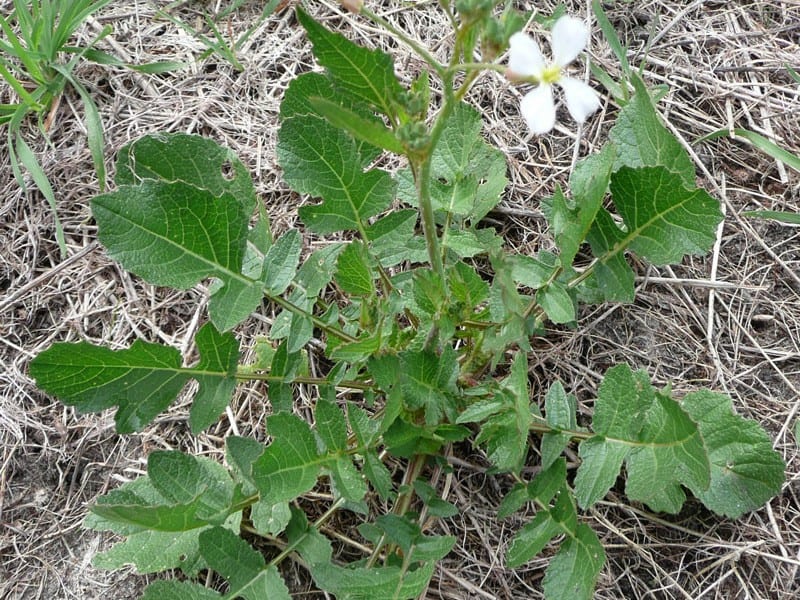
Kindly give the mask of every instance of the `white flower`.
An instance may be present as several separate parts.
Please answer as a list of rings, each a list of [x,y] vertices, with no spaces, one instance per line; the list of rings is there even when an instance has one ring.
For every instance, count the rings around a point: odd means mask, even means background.
[[[552,88],[553,84],[558,84],[564,91],[568,111],[574,120],[581,123],[600,107],[600,101],[595,91],[582,81],[562,75],[562,69],[571,63],[585,47],[589,37],[588,26],[582,21],[574,17],[563,16],[553,25],[551,47],[554,60],[550,64],[546,63],[539,46],[529,35],[521,32],[515,33],[510,39],[509,76],[514,79],[528,80],[539,85],[524,96],[520,108],[522,114],[532,132],[536,134],[548,133],[554,126],[556,114]]]

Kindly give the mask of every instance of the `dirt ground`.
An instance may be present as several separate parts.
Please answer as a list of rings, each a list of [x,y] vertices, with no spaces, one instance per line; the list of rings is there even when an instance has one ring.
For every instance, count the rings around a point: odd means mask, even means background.
[[[638,291],[635,304],[585,307],[577,329],[555,328],[535,343],[530,372],[538,398],[556,377],[583,402],[593,397],[602,372],[622,360],[648,371],[657,385],[671,383],[679,393],[706,386],[732,395],[737,412],[761,422],[788,464],[784,490],[765,507],[735,522],[717,517],[692,500],[676,517],[653,514],[613,492],[585,516],[605,544],[608,560],[599,579],[597,599],[791,599],[800,597],[800,454],[800,227],[744,217],[743,211],[765,209],[800,212],[800,175],[738,140],[695,141],[717,129],[740,127],[760,132],[800,156],[800,85],[788,75],[786,64],[800,71],[800,2],[796,0],[712,1],[620,0],[603,5],[648,85],[665,84],[670,89],[659,107],[695,161],[699,180],[722,205],[727,216],[712,253],[665,269],[636,263]],[[179,402],[140,435],[117,436],[111,412],[84,416],[37,391],[26,371],[31,358],[57,340],[87,341],[122,349],[138,338],[185,349],[205,313],[206,287],[180,292],[149,286],[112,263],[98,244],[87,201],[99,191],[86,141],[83,107],[76,93],[64,95],[46,144],[32,123],[24,130],[55,189],[69,250],[66,260],[59,256],[51,210],[33,186],[26,194],[14,180],[5,141],[0,151],[0,599],[134,599],[150,579],[130,571],[104,572],[91,567],[92,556],[113,544],[113,537],[80,528],[89,504],[99,495],[141,474],[149,451],[175,448],[220,458],[227,433],[263,435],[264,387],[241,386],[226,418],[197,438],[188,434],[188,402]],[[83,62],[75,72],[100,107],[108,167],[121,146],[149,132],[168,131],[204,134],[232,148],[250,168],[276,232],[300,226],[295,209],[304,200],[288,191],[275,160],[278,106],[291,78],[314,67],[309,47],[291,9],[292,1],[261,23],[238,54],[243,72],[216,55],[198,61],[204,44],[155,12],[166,1],[115,1],[81,28],[76,44],[85,43],[106,23],[115,30],[99,47],[133,63],[178,59],[190,64],[185,70],[154,76]],[[539,201],[567,176],[576,152],[584,156],[602,144],[618,108],[605,94],[603,108],[578,135],[569,119],[544,138],[527,135],[518,111],[520,93],[497,74],[485,74],[467,98],[483,110],[486,138],[508,155],[510,183],[501,206],[487,217],[519,252],[532,253],[549,243]],[[426,598],[539,599],[547,553],[515,571],[504,568],[501,555],[529,513],[498,522],[493,515],[512,481],[488,474],[483,452],[464,444],[452,450],[448,497],[462,512],[437,526],[460,540],[435,574]],[[368,4],[443,58],[452,44],[445,19],[435,1],[367,0]],[[400,76],[409,82],[421,68],[419,60],[331,1],[314,2],[310,8],[325,24],[365,44],[390,50]],[[263,3],[252,1],[224,20],[221,31],[232,40],[257,22]],[[202,15],[220,11],[227,2],[182,2],[170,12],[195,27],[204,29]],[[589,50],[592,61],[613,75],[620,73],[613,54],[595,25]],[[299,598],[322,598],[301,570],[289,565],[284,573]],[[235,330],[245,348],[268,329],[267,322],[256,319]],[[556,2],[516,2],[520,8],[551,13]],[[569,13],[589,15],[588,2],[565,2]],[[353,524],[333,520],[331,527],[349,528]],[[11,94],[0,84],[0,104]]]

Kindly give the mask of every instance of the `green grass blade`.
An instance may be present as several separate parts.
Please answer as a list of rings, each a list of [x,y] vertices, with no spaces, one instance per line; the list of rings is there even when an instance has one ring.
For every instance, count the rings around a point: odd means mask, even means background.
[[[87,0],[85,1],[75,1],[67,3],[67,8],[61,15],[57,26],[53,34],[54,51],[59,51],[66,45],[69,39],[91,14],[104,7],[111,2],[109,0],[101,0],[94,2]]]
[[[6,36],[12,49],[11,55],[20,60],[31,78],[37,82],[41,82],[43,75],[39,64],[34,58],[34,53],[23,46],[19,37],[15,34],[7,20],[0,14],[0,28]]]
[[[39,112],[44,109],[44,106],[38,103],[33,97],[22,85],[5,67],[1,62],[0,64],[0,75],[8,84],[20,98],[26,107],[30,110]]]
[[[244,67],[239,61],[232,46],[227,42],[212,19],[206,17],[206,22],[213,33],[216,40],[215,50],[223,57],[238,71],[243,71]]]
[[[92,48],[87,48],[83,49],[78,47],[66,46],[63,51],[71,53],[81,53],[84,58],[98,64],[111,66],[122,67],[144,73],[149,74],[155,74],[168,72],[181,69],[187,67],[187,63],[175,61],[158,61],[139,65],[139,64],[126,63],[115,56],[109,53]]]
[[[782,211],[764,210],[759,210],[755,211],[747,211],[742,213],[744,216],[749,217],[769,219],[778,221],[787,224],[796,225],[800,225],[800,213],[795,213]]]
[[[799,73],[788,64],[784,65],[791,77],[798,83],[800,83],[800,73]]]
[[[53,213],[56,239],[61,253],[62,258],[66,258],[67,250],[62,226],[57,213],[57,206],[55,195],[48,179],[30,147],[27,144],[17,131],[12,149],[12,154],[17,156],[12,156],[12,162],[21,164],[30,174],[36,186],[44,196],[50,206]]]
[[[800,157],[782,148],[765,137],[759,134],[749,130],[738,128],[732,130],[726,129],[721,129],[711,133],[698,139],[697,142],[701,142],[715,139],[726,136],[737,137],[743,138],[749,142],[758,149],[775,159],[784,163],[800,173]]]
[[[263,22],[265,20],[276,10],[281,0],[270,0],[264,8],[261,15],[252,26],[241,35],[234,44],[234,50],[239,50],[247,41]]]
[[[592,0],[592,8],[602,32],[609,44],[614,54],[620,62],[626,80],[629,80],[631,76],[631,69],[627,57],[627,53],[620,40],[613,25],[610,22],[599,0]],[[623,84],[621,87],[622,93],[627,101],[628,93],[627,85]]]
[[[71,72],[64,68],[59,66],[57,69],[79,94],[85,106],[86,116],[87,138],[90,151],[97,174],[99,183],[100,191],[104,193],[106,186],[106,174],[104,162],[104,145],[103,128],[98,109],[91,96],[82,84],[74,78]]]

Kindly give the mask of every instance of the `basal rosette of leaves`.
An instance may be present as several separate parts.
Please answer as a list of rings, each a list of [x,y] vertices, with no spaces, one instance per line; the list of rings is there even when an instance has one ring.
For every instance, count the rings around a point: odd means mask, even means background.
[[[230,151],[207,139],[181,134],[148,136],[123,149],[117,160],[117,190],[92,199],[101,244],[124,268],[152,284],[184,289],[210,280],[209,319],[193,340],[200,358],[190,367],[176,348],[138,340],[122,351],[82,343],[57,343],[36,357],[29,370],[40,387],[83,412],[115,408],[119,433],[139,431],[170,405],[192,379],[197,382],[188,422],[196,434],[218,421],[239,381],[266,380],[272,413],[266,420],[267,444],[235,435],[225,439],[226,466],[176,451],[152,453],[146,475],[109,492],[92,507],[85,526],[114,532],[125,539],[96,557],[95,566],[114,569],[130,563],[142,574],[180,568],[190,579],[155,581],[142,597],[149,600],[290,598],[280,567],[286,558],[301,563],[319,588],[340,599],[416,598],[425,592],[439,560],[450,552],[456,538],[425,533],[427,518],[449,518],[459,511],[425,480],[427,465],[451,444],[467,440],[483,449],[497,477],[514,477],[517,483],[498,509],[498,519],[531,505],[537,513],[509,542],[506,565],[521,566],[551,544],[555,551],[541,585],[547,599],[590,599],[605,560],[604,549],[584,511],[603,498],[624,473],[626,497],[655,511],[676,513],[690,494],[719,515],[734,518],[761,506],[781,490],[784,465],[761,426],[735,414],[730,398],[705,390],[678,396],[652,386],[647,375],[621,364],[609,370],[597,393],[592,418],[576,415],[576,400],[556,381],[546,394],[543,416],[529,386],[527,352],[544,322],[576,323],[580,303],[633,301],[633,273],[627,255],[664,265],[709,250],[722,217],[716,200],[695,186],[692,163],[663,125],[644,82],[633,76],[634,94],[622,108],[603,149],[577,162],[566,193],[560,189],[544,203],[557,252],[516,255],[482,219],[501,200],[506,184],[504,155],[482,140],[480,112],[461,101],[470,81],[454,84],[459,56],[470,56],[478,41],[506,44],[520,21],[461,11],[452,65],[430,64],[446,89],[439,112],[432,111],[428,75],[418,77],[407,90],[397,81],[391,56],[353,44],[297,9],[322,71],[302,74],[288,87],[282,104],[277,153],[286,183],[307,198],[298,211],[306,229],[320,235],[345,233],[302,260],[302,234],[292,230],[274,239],[245,167]],[[363,518],[359,532],[370,552],[354,564],[341,564],[322,526],[340,509]],[[267,301],[281,309],[267,339],[255,341],[256,361],[240,365],[240,341],[232,331]],[[334,500],[311,522],[295,501],[322,483],[331,489]],[[318,397],[311,421],[292,412],[296,385],[316,385]],[[394,174],[375,167],[377,156],[386,151],[405,156],[407,167]],[[191,580],[208,568],[228,583],[221,593]],[[329,371],[311,377],[308,356],[322,346]],[[530,447],[540,444],[541,468],[531,481],[519,475],[535,459]],[[562,454],[569,445],[577,446],[581,462],[572,475]],[[389,456],[407,466],[401,481],[384,465]],[[375,515],[375,496],[392,509]],[[273,544],[269,560],[257,548]]]

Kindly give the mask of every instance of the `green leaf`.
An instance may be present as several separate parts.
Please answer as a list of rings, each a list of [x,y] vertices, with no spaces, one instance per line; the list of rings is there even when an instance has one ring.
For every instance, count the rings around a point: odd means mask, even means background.
[[[289,543],[305,562],[310,565],[326,564],[331,561],[333,551],[331,543],[316,527],[310,525],[304,511],[292,506],[291,513],[291,519],[286,530],[286,536]]]
[[[157,580],[148,586],[140,600],[222,600],[223,596],[211,589],[199,584],[185,581],[168,580]]]
[[[366,247],[359,241],[353,241],[348,244],[338,257],[337,266],[336,281],[345,293],[356,296],[373,296],[375,292],[374,277]]]
[[[496,235],[496,232],[492,229],[487,228],[475,230],[467,229],[452,228],[445,231],[442,237],[442,246],[451,250],[460,258],[468,258],[483,254],[488,254],[501,248],[503,244],[502,238]]]
[[[273,379],[268,382],[268,398],[274,413],[291,411],[293,402],[293,390],[290,383],[296,375],[301,363],[301,357],[300,352],[288,352],[288,341],[283,341],[278,347],[273,357],[270,373],[273,377],[281,377],[281,380]]]
[[[570,175],[570,186],[574,200],[574,207],[570,206],[568,201],[559,188],[544,209],[547,217],[558,247],[561,265],[566,268],[571,265],[581,245],[585,240],[608,189],[615,153],[613,145],[607,143],[599,153],[588,156],[578,162]]]
[[[592,427],[596,434],[623,439],[633,439],[641,429],[646,412],[654,403],[654,392],[647,376],[643,371],[633,372],[628,365],[622,364],[611,368],[606,373],[598,390],[598,396],[594,409]]]
[[[227,470],[217,463],[209,459],[195,457],[178,451],[154,451],[148,457],[148,476],[153,486],[163,497],[172,502],[189,502],[199,499],[198,516],[211,520],[222,520],[227,517],[233,498],[233,483]]]
[[[284,178],[295,191],[322,198],[322,204],[300,207],[300,216],[313,231],[323,234],[344,230],[363,230],[367,219],[387,208],[394,196],[394,184],[388,173],[375,169],[363,172],[355,142],[347,133],[335,128],[324,120],[311,117],[295,117],[284,121],[279,132],[277,153],[279,162],[284,171]]]
[[[575,321],[575,306],[573,300],[565,286],[557,282],[553,282],[548,285],[539,289],[536,295],[537,302],[542,308],[549,319],[554,323],[569,323]]]
[[[598,213],[587,238],[590,244],[593,254],[599,259],[595,266],[594,278],[604,300],[615,302],[632,302],[634,298],[634,272],[628,264],[622,251],[624,234],[614,222],[612,217],[606,210],[601,208]]]
[[[678,263],[685,254],[699,254],[707,252],[714,243],[716,228],[723,217],[718,202],[701,189],[688,189],[681,183],[680,178],[662,167],[634,169],[623,167],[611,177],[611,192],[615,206],[624,220],[627,230],[618,245],[620,250],[629,247],[639,255],[656,264]]]
[[[308,425],[295,415],[288,413],[278,413],[267,418],[267,430],[274,439],[265,451],[253,464],[253,479],[264,500],[271,504],[292,500],[314,487],[322,462],[318,452],[314,436]]]
[[[567,395],[560,381],[556,381],[547,392],[545,399],[545,412],[547,423],[550,427],[560,430],[574,431],[578,429],[576,417],[576,400],[574,396]],[[556,461],[571,440],[571,433],[565,433],[555,432],[543,434],[541,449],[542,455],[542,468],[546,469]]]
[[[363,567],[348,568],[330,564],[321,564],[312,568],[312,576],[319,587],[332,594],[339,600],[410,600],[419,596],[427,587],[435,567],[435,562],[431,561],[414,570],[404,570],[396,566],[367,568]]]
[[[356,503],[361,502],[368,492],[367,486],[362,475],[355,467],[349,457],[341,457],[328,463],[328,468],[330,471],[334,488],[336,492],[347,500]]]
[[[630,447],[624,444],[611,443],[601,436],[595,436],[581,443],[579,449],[579,455],[582,460],[575,479],[575,496],[580,507],[586,509],[590,507],[596,502],[604,498],[616,481],[624,460],[630,452]]]
[[[347,449],[347,425],[342,411],[334,402],[321,398],[317,402],[315,412],[315,424],[316,430],[329,452],[343,451]]]
[[[710,481],[710,465],[704,444],[696,425],[674,400],[658,395],[656,402],[648,414],[643,428],[639,435],[640,443],[629,455],[626,461],[628,476],[626,484],[626,495],[633,500],[644,502],[653,510],[664,512],[678,513],[685,499],[685,495],[679,484],[683,484],[692,489],[707,489]]]
[[[521,509],[529,501],[528,486],[522,483],[518,482],[514,486],[503,498],[497,512],[498,519],[504,519]]]
[[[194,377],[200,385],[190,411],[191,433],[196,434],[215,423],[230,402],[233,391],[237,384],[236,375],[239,357],[239,343],[231,333],[220,334],[211,324],[206,324],[198,332],[195,339],[198,349],[202,349],[200,361],[194,369],[196,373]],[[225,372],[226,376],[221,378],[220,374]]]
[[[779,454],[773,450],[770,438],[756,422],[745,419],[733,412],[731,399],[727,396],[707,391],[698,391],[684,397],[680,405],[698,425],[709,455],[711,466],[711,478],[709,488],[691,487],[693,493],[710,509],[721,515],[735,519],[747,512],[761,507],[771,498],[779,493],[784,480],[785,463]]]
[[[230,467],[237,481],[244,484],[243,492],[249,495],[255,493],[252,477],[252,465],[263,452],[265,448],[263,444],[252,438],[231,435],[225,438],[225,458],[227,463]]]
[[[194,378],[201,384],[198,393],[202,409],[193,425],[202,423],[214,406],[221,406],[222,397],[233,389],[235,368],[234,355],[238,360],[238,344],[231,334],[220,334],[214,331],[211,325],[206,325],[198,333],[196,340],[202,361],[195,367],[182,367],[180,353],[175,349],[138,340],[128,349],[117,351],[84,343],[57,343],[38,355],[31,363],[30,372],[40,388],[84,412],[98,412],[114,406],[119,406],[115,419],[118,433],[137,432],[150,422],[175,399],[189,379]]]
[[[474,310],[489,297],[489,286],[473,268],[462,262],[457,262],[448,272],[448,284],[451,295],[452,301],[462,305],[462,313],[466,316],[473,316]]]
[[[290,600],[289,592],[275,566],[267,566],[264,557],[250,546],[246,541],[227,529],[216,527],[205,531],[199,537],[200,552],[210,568],[223,576],[229,583],[228,598],[243,598],[247,600],[262,600],[267,599]]]
[[[512,279],[522,285],[534,289],[538,289],[544,286],[556,273],[558,265],[553,254],[540,252],[534,257],[518,254],[508,256],[508,263],[510,266]]]
[[[663,125],[644,82],[635,74],[631,74],[631,80],[636,92],[627,105],[621,110],[616,123],[608,134],[617,149],[617,160],[614,170],[616,171],[623,166],[634,167],[664,167],[672,173],[689,189],[695,188],[695,170],[690,158],[678,141]]]
[[[180,181],[210,192],[214,196],[221,196],[227,193],[238,199],[249,218],[256,204],[255,191],[249,170],[231,150],[220,145],[210,138],[180,133],[159,133],[145,136],[122,148],[117,159],[115,181],[119,187],[138,184],[147,179],[168,182]]]
[[[341,35],[330,32],[319,24],[303,10],[299,6],[296,12],[298,20],[304,27],[313,45],[314,54],[321,65],[325,67],[337,86],[390,117],[394,117],[395,111],[394,102],[402,90],[394,74],[394,66],[390,56],[377,50],[369,50],[352,43]]]
[[[131,526],[130,531],[137,532],[149,530],[164,532],[183,532],[203,527],[210,524],[197,516],[199,501],[199,497],[187,503],[153,506],[132,495],[124,504],[111,504],[99,503],[93,507],[93,512],[100,518]],[[120,497],[116,497],[117,501],[124,500]]]
[[[415,228],[418,218],[418,211],[407,209],[393,212],[379,219],[366,228],[367,237],[370,241],[372,253],[378,258],[384,267],[389,267],[411,259],[411,254],[408,247],[408,242],[414,235]]]
[[[507,553],[506,560],[509,567],[516,567],[528,561],[541,551],[554,536],[566,533],[572,537],[577,529],[577,515],[574,504],[568,489],[565,484],[565,469],[560,465],[550,469],[546,478],[551,482],[559,481],[560,487],[552,490],[552,494],[558,493],[553,506],[548,506],[550,499],[538,498],[529,484],[528,489],[529,498],[536,499],[540,505],[540,509],[534,519],[521,529],[512,540]],[[563,470],[564,478],[560,477]],[[546,490],[549,496],[551,490]],[[558,462],[565,464],[563,460]]]
[[[434,487],[422,480],[418,479],[413,482],[414,490],[427,507],[430,515],[435,517],[444,518],[453,517],[461,512],[455,505],[440,498]]]
[[[322,117],[314,107],[311,100],[321,98],[337,103],[356,114],[362,119],[370,122],[377,126],[383,126],[382,120],[367,107],[359,103],[358,98],[351,96],[341,89],[335,89],[330,78],[321,73],[311,72],[302,74],[291,81],[283,97],[280,108],[280,115],[281,121],[300,115],[312,115]],[[360,156],[362,168],[370,163],[381,153],[380,148],[371,145],[357,140],[357,149]]]
[[[298,231],[294,229],[288,231],[271,246],[264,258],[263,278],[266,291],[274,296],[280,295],[286,290],[296,274],[302,247],[302,240]]]
[[[392,475],[374,451],[367,451],[364,457],[363,473],[378,494],[381,499],[385,501],[392,496]]]
[[[444,415],[451,415],[454,411],[454,397],[457,392],[456,381],[459,370],[455,353],[449,346],[439,355],[429,351],[407,351],[400,355],[400,383],[406,405],[412,410],[423,409],[427,424],[438,424]]]
[[[466,423],[479,422],[483,421],[489,417],[503,411],[507,404],[506,398],[495,398],[480,400],[472,404],[460,413],[456,421],[458,423]]]
[[[555,496],[560,490],[565,489],[566,479],[567,474],[566,469],[566,459],[560,456],[552,465],[539,472],[533,480],[528,484],[527,489],[529,498],[543,504],[549,504]]]
[[[262,296],[261,285],[242,275],[248,224],[251,211],[244,208],[240,200],[227,191],[218,196],[211,192],[180,181],[173,182],[145,180],[136,186],[123,186],[115,192],[95,197],[92,201],[92,210],[99,227],[99,239],[107,247],[109,255],[127,269],[153,284],[186,289],[209,277],[218,277],[224,286],[215,295],[215,301],[210,310],[212,321],[222,330],[229,329],[256,307]],[[237,319],[231,320],[226,313],[232,304]]]
[[[542,583],[545,596],[548,600],[590,600],[594,595],[594,590],[597,579],[605,561],[605,553],[602,545],[594,532],[588,525],[579,524],[575,535],[567,537],[561,545],[557,554],[551,560]]]
[[[273,504],[260,500],[251,506],[250,516],[257,533],[276,536],[283,532],[289,523],[291,518],[291,509],[288,502],[281,502]]]
[[[157,531],[149,530],[129,535],[125,540],[116,544],[110,549],[95,556],[93,560],[93,566],[108,570],[116,570],[128,564],[134,565],[138,573],[142,574],[159,572],[173,568],[179,568],[188,575],[194,575],[205,566],[199,554],[199,535],[209,526],[182,532]],[[227,519],[222,526],[238,532],[241,519],[241,512],[236,512]],[[94,529],[108,529],[101,520],[93,525],[86,525]]]
[[[551,539],[563,532],[560,525],[552,519],[548,511],[539,511],[533,520],[527,523],[513,538],[506,555],[506,563],[509,568],[515,568],[523,564],[539,553]]]
[[[594,428],[598,435],[583,442],[580,449],[582,460],[575,481],[575,495],[581,507],[586,509],[605,495],[615,480],[623,461],[627,464],[626,494],[633,500],[644,502],[653,510],[675,513],[679,511],[685,499],[681,484],[693,489],[706,489],[710,481],[710,467],[706,448],[696,425],[673,399],[655,393],[642,372],[633,373],[627,365],[620,365],[609,370],[600,387],[595,405]]]
[[[228,473],[222,466],[208,459],[198,458],[178,452],[154,452],[148,459],[148,477],[126,484],[99,498],[97,503],[92,507],[92,517],[87,519],[87,526],[98,529],[111,529],[120,533],[130,534],[149,529],[158,531],[181,532],[223,522],[231,511],[234,490],[232,481]]]
[[[353,363],[366,359],[373,355],[380,349],[382,341],[382,337],[379,333],[378,335],[368,335],[355,342],[337,345],[329,354],[331,359]]]
[[[316,112],[322,116],[335,127],[345,130],[356,139],[400,155],[405,154],[405,149],[392,131],[379,122],[364,118],[354,111],[338,103],[319,97],[313,97],[308,100]]]
[[[480,113],[466,103],[459,103],[455,107],[443,130],[431,160],[432,180],[442,185],[434,185],[433,195],[441,210],[471,219],[474,224],[484,217],[499,201],[507,182],[505,157],[503,153],[484,142],[480,133],[482,125]]]
[[[503,382],[503,391],[495,396],[506,401],[503,411],[488,418],[481,428],[481,432],[476,439],[477,444],[486,443],[488,458],[500,471],[519,471],[527,455],[529,431],[532,420],[532,409],[529,394],[528,368],[526,355],[521,352],[515,356],[510,375]]]

